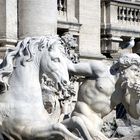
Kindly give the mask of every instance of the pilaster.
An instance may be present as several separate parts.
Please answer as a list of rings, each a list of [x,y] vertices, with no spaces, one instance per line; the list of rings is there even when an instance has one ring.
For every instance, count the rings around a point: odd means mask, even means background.
[[[55,0],[19,0],[18,3],[18,11],[19,27],[19,31],[18,36],[19,34],[19,39],[22,39],[28,36],[40,36],[50,34],[56,34],[57,30],[57,1]]]
[[[7,47],[14,47],[17,41],[17,0],[0,0],[0,57],[2,57]]]

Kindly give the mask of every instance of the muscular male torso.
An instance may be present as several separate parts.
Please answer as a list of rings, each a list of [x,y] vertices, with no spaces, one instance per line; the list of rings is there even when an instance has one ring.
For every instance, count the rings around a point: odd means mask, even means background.
[[[106,71],[104,72],[107,74],[103,74],[102,72],[102,75],[98,74],[98,78],[92,79],[92,78],[85,80],[82,84],[79,89],[78,95],[78,99],[74,110],[72,114],[74,116],[80,116],[84,121],[87,125],[87,126],[92,125],[91,128],[96,127],[98,130],[101,129],[102,123],[103,123],[102,118],[106,115],[112,110],[111,103],[111,96],[112,94],[115,90],[116,77],[112,75],[108,75]]]

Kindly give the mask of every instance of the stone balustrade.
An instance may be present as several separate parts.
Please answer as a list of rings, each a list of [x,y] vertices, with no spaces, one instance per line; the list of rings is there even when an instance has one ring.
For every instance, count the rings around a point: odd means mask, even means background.
[[[140,9],[126,7],[120,6],[118,6],[118,10],[117,8],[118,12],[117,16],[119,17],[117,17],[119,21],[120,20],[125,21],[140,22]]]
[[[57,7],[58,11],[61,11],[66,12],[66,0],[57,0]]]

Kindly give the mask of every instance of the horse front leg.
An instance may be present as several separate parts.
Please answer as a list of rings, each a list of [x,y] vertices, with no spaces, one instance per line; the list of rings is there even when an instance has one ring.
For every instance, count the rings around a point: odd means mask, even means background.
[[[51,137],[54,136],[58,135],[63,137],[66,140],[82,140],[82,139],[76,136],[69,131],[64,125],[60,123],[55,123],[57,124],[53,124],[51,125],[46,127],[44,126],[41,127],[41,126],[34,127],[36,126],[30,126],[30,128],[26,127],[24,130],[24,134],[25,136],[27,131],[27,133],[30,132],[31,132],[31,136],[33,140],[46,140],[46,139]]]

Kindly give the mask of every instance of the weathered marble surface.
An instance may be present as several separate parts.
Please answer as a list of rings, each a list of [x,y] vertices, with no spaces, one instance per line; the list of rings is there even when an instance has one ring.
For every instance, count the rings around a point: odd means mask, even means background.
[[[69,82],[69,79],[67,63],[68,60],[64,54],[64,49],[58,36],[44,36],[42,37],[30,37],[26,38],[18,43],[17,47],[13,50],[9,49],[3,61],[0,65],[0,84],[5,88],[1,91],[0,106],[0,125],[2,129],[1,133],[8,139],[26,140],[37,139],[45,139],[59,135],[67,139],[74,139],[76,140],[81,139],[71,133],[62,123],[58,123],[57,121],[53,120],[52,114],[49,114],[45,109],[43,103],[40,82],[42,73],[46,74],[55,81],[55,89],[65,91]]]
[[[0,84],[6,89],[1,90],[0,107],[0,121],[2,129],[2,133],[7,137],[11,137],[19,139],[44,139],[59,136],[68,139],[78,139],[91,140],[95,139],[106,140],[110,140],[101,131],[103,124],[103,118],[111,112],[117,104],[122,103],[127,111],[133,118],[138,119],[140,115],[139,95],[140,91],[140,72],[139,68],[140,64],[140,57],[136,54],[124,54],[114,63],[103,60],[105,61],[94,60],[90,62],[85,62],[74,64],[66,57],[64,48],[62,45],[62,40],[57,36],[42,37],[35,37],[31,38],[29,37],[18,43],[17,47],[13,50],[8,50],[5,58],[0,65]],[[69,73],[76,75],[85,76],[85,78],[80,86],[76,105],[70,118],[66,119],[60,123],[53,118],[54,112],[50,114],[45,110],[42,99],[42,94],[40,82],[42,73],[44,73],[50,78],[54,80],[54,86],[58,91],[62,90],[60,96],[66,97],[69,83]],[[123,129],[118,125],[119,130]],[[127,130],[130,128],[123,126]],[[76,133],[76,136],[72,133]],[[126,133],[125,137],[127,137]]]
[[[102,118],[106,116],[117,104],[122,103],[127,111],[133,118],[138,119],[140,115],[139,112],[139,94],[140,88],[139,83],[140,79],[139,75],[140,71],[139,64],[140,66],[140,57],[136,54],[132,54],[128,53],[130,54],[124,54],[120,57],[116,63],[112,64],[107,64],[106,62],[102,61],[93,61],[89,63],[81,63],[77,64],[72,67],[72,72],[76,74],[82,74],[88,76],[90,76],[90,78],[85,79],[85,81],[81,84],[78,95],[78,99],[74,110],[72,114],[72,118],[69,119],[72,120],[75,116],[80,118],[81,122],[76,122],[79,123],[83,122],[86,126],[86,127],[81,125],[82,129],[86,132],[86,128],[90,134],[90,135],[86,135],[89,140],[89,137],[91,136],[93,140],[94,138],[98,138],[102,140],[107,140],[109,139],[102,134],[101,129],[103,122]],[[66,121],[65,119],[64,123],[68,123],[67,119]]]

